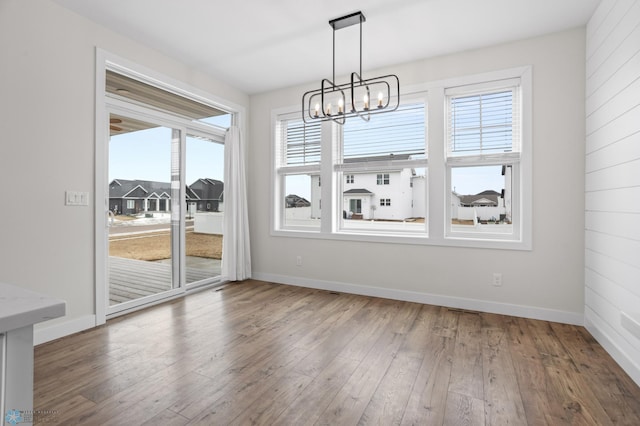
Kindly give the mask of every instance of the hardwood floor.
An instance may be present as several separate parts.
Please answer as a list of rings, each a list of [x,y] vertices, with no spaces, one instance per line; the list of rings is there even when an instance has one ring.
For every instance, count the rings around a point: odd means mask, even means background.
[[[255,281],[249,281],[199,293],[109,321],[107,325],[35,347],[35,413],[49,413],[37,424],[92,425],[243,425],[247,424],[310,425],[402,424],[411,425],[563,425],[640,425],[640,388],[625,374],[584,328],[499,315],[451,310],[447,308],[315,290]]]

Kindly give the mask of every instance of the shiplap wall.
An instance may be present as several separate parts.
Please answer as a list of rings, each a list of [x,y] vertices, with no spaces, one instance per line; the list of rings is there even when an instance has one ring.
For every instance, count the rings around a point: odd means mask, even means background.
[[[633,378],[640,385],[640,0],[603,0],[587,25],[586,56],[586,152],[585,175],[585,324],[589,330]]]

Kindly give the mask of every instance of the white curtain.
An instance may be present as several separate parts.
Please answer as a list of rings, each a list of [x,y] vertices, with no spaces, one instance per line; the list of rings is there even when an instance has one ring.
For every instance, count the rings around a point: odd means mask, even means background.
[[[239,129],[235,126],[230,126],[225,137],[224,157],[224,193],[223,197],[224,207],[224,215],[223,230],[224,234],[222,256],[222,277],[232,281],[240,281],[251,277],[251,268],[249,230],[247,203],[245,165],[244,152]]]

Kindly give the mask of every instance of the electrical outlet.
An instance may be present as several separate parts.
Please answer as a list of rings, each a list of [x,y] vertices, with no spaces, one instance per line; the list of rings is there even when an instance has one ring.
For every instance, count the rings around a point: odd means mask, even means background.
[[[296,265],[298,266],[302,266],[302,256],[297,256],[296,259]]]
[[[493,276],[493,283],[492,281],[493,286],[498,286],[496,287],[502,286],[502,273],[495,273],[494,271]]]

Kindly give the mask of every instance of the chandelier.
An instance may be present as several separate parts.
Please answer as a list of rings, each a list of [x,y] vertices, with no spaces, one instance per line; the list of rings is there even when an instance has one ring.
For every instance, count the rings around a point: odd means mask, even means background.
[[[400,100],[399,85],[399,78],[395,75],[388,75],[366,79],[362,78],[362,24],[367,18],[360,11],[328,21],[333,29],[333,73],[332,80],[322,79],[320,89],[305,92],[302,98],[302,113],[304,122],[325,121],[331,120],[339,124],[344,124],[347,117],[359,117],[366,121],[370,120],[371,115],[394,111],[398,108]],[[360,67],[359,72],[352,72],[349,82],[337,84],[335,77],[335,31],[350,26],[360,24]]]

